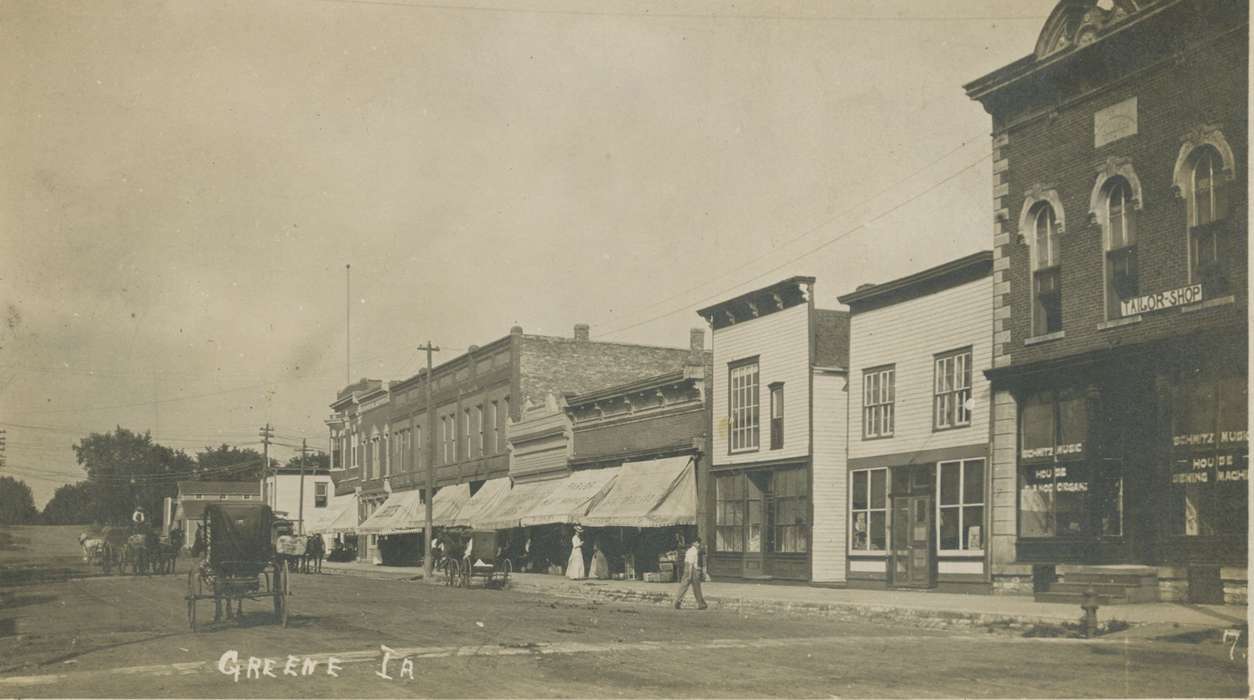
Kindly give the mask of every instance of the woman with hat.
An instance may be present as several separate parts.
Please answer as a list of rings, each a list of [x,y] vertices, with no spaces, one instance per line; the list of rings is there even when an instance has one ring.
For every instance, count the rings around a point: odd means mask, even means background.
[[[586,577],[585,570],[585,564],[582,551],[583,542],[582,537],[583,530],[581,526],[576,525],[574,529],[574,534],[571,541],[572,549],[570,554],[566,571],[567,577],[571,579],[582,579]]]

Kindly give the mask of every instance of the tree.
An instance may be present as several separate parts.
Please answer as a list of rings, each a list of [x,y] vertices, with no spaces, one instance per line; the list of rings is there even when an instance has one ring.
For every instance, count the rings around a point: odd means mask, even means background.
[[[97,510],[94,503],[94,492],[90,483],[85,480],[74,484],[63,485],[56,490],[52,498],[44,507],[42,519],[45,524],[83,524],[91,522]]]
[[[0,476],[0,524],[11,525],[32,523],[37,520],[39,513],[35,506],[31,490],[25,482],[8,476]]]
[[[183,452],[154,443],[149,433],[140,434],[118,426],[109,434],[92,433],[74,446],[77,461],[86,471],[92,495],[93,519],[102,524],[127,524],[135,507],[142,506],[150,513],[150,523],[157,524],[163,498],[177,495],[177,480],[194,478],[195,461]]]
[[[217,481],[259,481],[263,475],[264,456],[255,450],[248,448],[239,448],[225,443],[217,447],[207,447],[195,456],[200,480]]]
[[[326,470],[330,470],[330,455],[321,451],[306,453],[305,458],[304,465],[307,470],[313,470],[317,469]],[[286,468],[293,469],[299,469],[301,466],[301,455],[297,454],[290,458],[286,464]]]

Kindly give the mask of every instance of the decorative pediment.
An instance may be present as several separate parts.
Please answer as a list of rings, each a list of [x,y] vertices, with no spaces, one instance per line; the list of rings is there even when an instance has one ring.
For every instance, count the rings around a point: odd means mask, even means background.
[[[1040,202],[1047,202],[1054,210],[1056,225],[1056,231],[1060,235],[1066,232],[1065,219],[1065,213],[1061,199],[1053,186],[1037,183],[1026,189],[1019,219],[1018,232],[1018,242],[1023,243],[1026,239],[1024,232],[1031,228],[1032,209]]]
[[[1190,190],[1191,184],[1192,157],[1195,150],[1203,146],[1212,146],[1218,153],[1222,161],[1224,178],[1230,181],[1235,179],[1236,159],[1219,125],[1201,125],[1184,133],[1173,171],[1173,187],[1178,197],[1186,198]]]
[[[1124,157],[1111,156],[1099,167],[1090,198],[1089,218],[1091,223],[1095,224],[1100,222],[1100,213],[1103,209],[1106,194],[1105,190],[1109,180],[1114,177],[1121,177],[1128,182],[1132,192],[1132,201],[1134,209],[1139,210],[1143,208],[1142,190],[1140,181],[1135,172],[1130,158]]]
[[[1093,43],[1108,31],[1156,0],[1061,0],[1048,18],[1039,35],[1034,53],[1038,60],[1072,48],[1085,46]]]

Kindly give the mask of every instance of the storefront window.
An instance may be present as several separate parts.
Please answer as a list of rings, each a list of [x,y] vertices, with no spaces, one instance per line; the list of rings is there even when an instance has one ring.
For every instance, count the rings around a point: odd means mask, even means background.
[[[1020,493],[1020,537],[1080,536],[1089,534],[1089,512],[1093,481],[1092,470],[1086,456],[1088,409],[1085,395],[1078,391],[1044,391],[1025,398],[1021,412]],[[1121,504],[1122,484],[1121,473],[1116,464],[1108,474],[1104,492],[1117,493],[1119,501],[1107,508],[1102,528],[1104,533],[1121,530]]]
[[[985,463],[982,458],[962,461],[942,462],[938,464],[937,474],[938,486],[938,524],[937,529],[938,547],[942,550],[957,550],[980,551],[983,547],[982,529],[984,509],[984,471]]]
[[[1173,391],[1172,411],[1173,433],[1173,456],[1169,494],[1171,530],[1173,534],[1187,536],[1208,536],[1238,534],[1246,530],[1248,515],[1248,437],[1247,433],[1248,391],[1245,376],[1220,376],[1217,368],[1207,371],[1194,367],[1182,377]]]
[[[852,520],[850,550],[875,551],[884,551],[887,547],[887,469],[871,469],[851,472],[851,516]]]
[[[773,551],[781,553],[804,553],[808,551],[808,500],[807,477],[805,469],[789,469],[774,472],[772,481],[773,503],[773,512],[772,519],[774,530]]]
[[[729,552],[744,552],[745,541],[746,507],[745,499],[744,476],[736,474],[716,477],[717,504],[716,521],[716,551]]]

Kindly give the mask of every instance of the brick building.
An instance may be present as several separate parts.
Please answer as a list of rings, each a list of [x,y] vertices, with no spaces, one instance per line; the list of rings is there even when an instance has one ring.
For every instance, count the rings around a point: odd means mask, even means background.
[[[827,507],[845,499],[845,442],[849,317],[847,312],[815,309],[812,277],[793,277],[697,311],[713,328],[711,466],[702,501],[707,504],[705,527],[713,534],[708,562],[712,575],[749,578],[775,578],[838,583],[846,580],[844,508]]]
[[[1175,0],[1062,0],[1050,15],[1031,54],[965,86],[993,117],[994,291],[992,473],[992,562],[997,590],[1063,594],[1097,581],[1113,582],[1106,593],[1130,599],[1244,600],[1247,539],[1247,196],[1248,4]]]
[[[437,504],[443,486],[467,485],[449,492],[468,498],[489,480],[509,476],[510,458],[506,441],[507,421],[520,419],[526,406],[543,404],[547,396],[583,392],[683,367],[688,350],[592,341],[587,324],[577,324],[571,338],[525,334],[517,325],[508,335],[435,366],[430,377],[434,418],[426,416],[426,370],[403,380],[374,385],[366,381],[345,389],[331,406],[336,415],[328,423],[332,433],[333,454],[338,450],[345,468],[361,470],[358,480],[337,481],[340,489],[354,488],[360,503],[363,532],[370,537],[359,548],[360,556],[373,556],[379,535],[387,535],[397,558],[412,558],[420,549],[415,535],[424,525],[403,513],[423,515],[422,496],[428,463],[433,453]],[[372,517],[386,502],[399,507],[388,509],[388,521]]]

